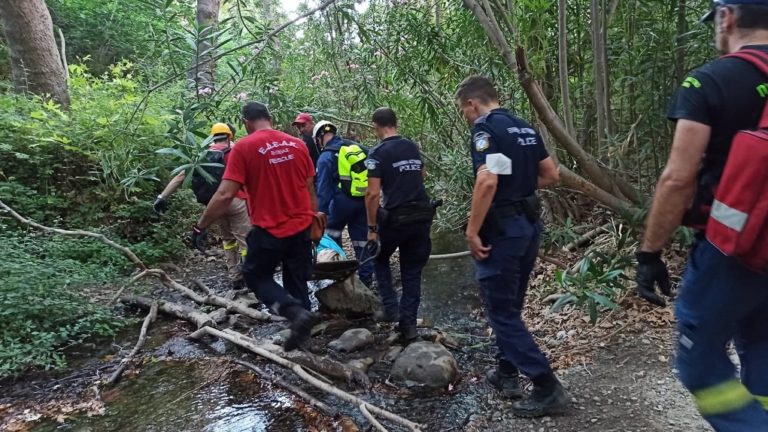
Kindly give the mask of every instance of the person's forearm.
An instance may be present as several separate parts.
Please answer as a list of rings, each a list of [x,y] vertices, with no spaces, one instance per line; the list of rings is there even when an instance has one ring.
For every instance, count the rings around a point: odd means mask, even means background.
[[[380,193],[371,193],[369,190],[365,197],[365,203],[367,215],[367,222],[368,226],[377,226],[377,217],[379,205],[380,197]]]
[[[181,172],[172,179],[167,185],[160,195],[163,199],[167,199],[176,192],[183,183],[185,176],[184,172]]]
[[[695,193],[695,185],[687,185],[677,184],[662,177],[657,187],[652,206],[647,220],[641,251],[654,252],[662,250],[668,242],[681,222],[684,214]]]
[[[478,234],[491,205],[496,189],[497,184],[485,182],[478,180],[475,185],[473,192],[469,219],[466,231],[466,236],[473,236]]]
[[[212,223],[226,215],[233,199],[235,195],[226,194],[220,190],[215,193],[197,224],[198,227],[203,228],[208,228]]]

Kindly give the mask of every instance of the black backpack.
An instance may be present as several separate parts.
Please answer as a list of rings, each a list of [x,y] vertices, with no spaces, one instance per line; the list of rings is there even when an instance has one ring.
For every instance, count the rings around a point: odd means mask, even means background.
[[[225,165],[224,156],[232,149],[228,147],[221,150],[208,150],[205,157],[205,163],[221,164],[218,166],[202,165],[195,169],[192,176],[191,187],[196,197],[197,202],[207,206],[221,183],[225,168],[224,163]],[[202,169],[213,178],[211,182],[198,172],[198,169]]]

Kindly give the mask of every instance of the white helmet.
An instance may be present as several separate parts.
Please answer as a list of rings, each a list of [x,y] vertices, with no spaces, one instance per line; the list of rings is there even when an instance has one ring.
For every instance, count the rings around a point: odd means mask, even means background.
[[[312,135],[313,139],[317,139],[319,134],[323,135],[328,132],[336,134],[337,128],[335,125],[328,121],[323,120],[319,122],[314,126]]]

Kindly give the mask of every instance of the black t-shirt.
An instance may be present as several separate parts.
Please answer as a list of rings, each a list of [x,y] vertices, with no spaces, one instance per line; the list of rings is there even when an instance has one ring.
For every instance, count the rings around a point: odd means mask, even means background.
[[[511,114],[506,109],[498,108],[477,119],[472,130],[471,154],[475,173],[484,164],[490,172],[498,175],[498,186],[493,200],[493,204],[501,204],[520,200],[535,193],[538,185],[538,163],[547,158],[548,154],[540,135],[529,123]]]
[[[768,78],[754,66],[746,61],[735,58],[720,58],[706,64],[690,73],[675,93],[667,115],[670,120],[675,121],[679,119],[691,120],[711,127],[711,135],[698,177],[697,192],[692,207],[693,211],[688,213],[684,222],[689,225],[700,226],[706,223],[706,214],[696,210],[711,207],[715,189],[721,177],[734,135],[740,130],[756,128],[768,95]],[[743,47],[768,52],[768,45]]]
[[[311,135],[303,135],[302,138],[308,150],[314,166],[317,167],[317,162],[319,157],[319,153],[318,147],[314,141]]]
[[[417,145],[413,142],[400,136],[393,136],[383,140],[372,149],[366,160],[366,166],[368,170],[368,178],[380,178],[383,195],[383,208],[390,210],[396,208],[405,203],[418,202],[428,202],[429,199],[425,189],[422,172],[424,165]]]

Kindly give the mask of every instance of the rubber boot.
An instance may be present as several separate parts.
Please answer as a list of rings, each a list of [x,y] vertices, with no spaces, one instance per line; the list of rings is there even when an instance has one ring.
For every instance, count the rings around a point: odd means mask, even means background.
[[[399,331],[403,340],[407,343],[414,342],[418,337],[418,333],[416,325],[403,325],[402,322],[399,326]]]
[[[316,316],[300,306],[293,305],[282,315],[289,319],[291,333],[284,345],[285,352],[291,351],[299,347],[309,339],[311,335],[311,331],[317,320]]]

